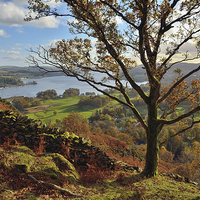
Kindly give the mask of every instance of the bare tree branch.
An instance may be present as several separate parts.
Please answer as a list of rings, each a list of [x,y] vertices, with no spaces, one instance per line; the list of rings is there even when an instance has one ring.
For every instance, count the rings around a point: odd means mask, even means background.
[[[160,104],[162,102],[170,95],[174,88],[176,88],[176,86],[177,86],[184,80],[196,72],[200,70],[200,65],[199,67],[191,71],[187,74],[178,80],[168,91],[168,92],[163,95],[158,101]]]

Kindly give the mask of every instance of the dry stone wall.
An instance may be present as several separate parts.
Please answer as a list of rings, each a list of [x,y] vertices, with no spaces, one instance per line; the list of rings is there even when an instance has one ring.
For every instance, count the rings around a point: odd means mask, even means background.
[[[40,148],[41,140],[44,145],[44,149],[46,153],[58,153],[65,156],[69,161],[75,165],[80,166],[87,168],[87,163],[93,164],[104,169],[109,169],[113,170],[117,164],[121,166],[126,170],[138,171],[139,172],[142,170],[137,167],[134,167],[122,162],[116,160],[112,158],[107,155],[97,147],[91,144],[90,140],[76,135],[65,132],[61,129],[51,128],[41,123],[41,121],[30,119],[24,116],[19,113],[12,112],[12,111],[7,110],[0,112],[0,128],[1,132],[0,137],[0,144],[7,142],[14,145],[17,142],[24,146],[26,146],[31,149]]]

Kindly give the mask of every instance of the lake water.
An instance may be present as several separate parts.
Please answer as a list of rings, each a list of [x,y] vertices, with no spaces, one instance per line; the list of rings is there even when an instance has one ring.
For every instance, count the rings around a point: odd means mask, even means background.
[[[72,77],[62,76],[55,76],[53,77],[46,77],[38,79],[34,78],[35,79],[23,79],[23,82],[26,83],[34,81],[35,81],[39,84],[33,85],[28,85],[15,87],[5,88],[0,89],[0,97],[3,98],[7,98],[15,96],[35,97],[37,93],[41,91],[45,91],[49,89],[53,89],[56,91],[58,95],[62,95],[65,90],[71,88],[78,88],[80,91],[80,93],[93,92],[97,93],[95,94],[101,94],[85,82],[81,82]],[[140,84],[144,84],[147,82],[140,82],[142,83],[137,83]],[[110,83],[114,85],[114,82],[110,81],[112,82]]]

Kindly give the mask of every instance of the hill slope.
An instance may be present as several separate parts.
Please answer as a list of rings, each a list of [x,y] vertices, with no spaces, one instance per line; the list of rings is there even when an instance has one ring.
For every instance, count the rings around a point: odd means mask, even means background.
[[[63,171],[59,166],[59,162],[55,163],[50,154],[36,155],[31,150],[26,147],[20,146],[4,146],[0,146],[1,157],[0,164],[0,199],[4,199],[8,200],[15,199],[36,199],[40,200],[45,199],[58,199],[56,200],[72,199],[111,200],[136,200],[149,199],[147,200],[169,199],[178,200],[183,199],[187,200],[198,199],[200,198],[200,190],[195,184],[187,183],[179,176],[176,181],[165,174],[161,174],[154,178],[142,178],[139,174],[130,172],[125,172],[121,170],[110,172],[99,171],[95,168],[85,172],[85,176],[82,175],[82,181],[77,182],[74,178],[74,176],[72,172]],[[67,168],[68,164],[67,163],[61,166]],[[26,165],[26,170],[22,167]]]

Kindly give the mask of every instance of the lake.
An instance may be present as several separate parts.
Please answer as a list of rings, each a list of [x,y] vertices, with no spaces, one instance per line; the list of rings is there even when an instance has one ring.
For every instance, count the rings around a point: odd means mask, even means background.
[[[64,76],[54,76],[52,77],[47,77],[36,79],[37,78],[31,79],[23,79],[23,82],[26,83],[34,81],[35,81],[39,84],[33,85],[28,85],[15,87],[5,88],[0,89],[0,97],[3,98],[7,98],[15,96],[35,97],[37,93],[41,91],[45,91],[49,89],[54,89],[57,93],[58,95],[62,95],[66,89],[73,88],[78,88],[80,91],[80,93],[93,92],[97,93],[95,94],[101,94],[85,82],[81,82],[72,77]],[[146,82],[140,82],[142,83],[137,83],[140,84],[146,84]],[[114,85],[114,81],[110,81],[113,85]],[[102,87],[101,87],[103,89],[107,89]]]

